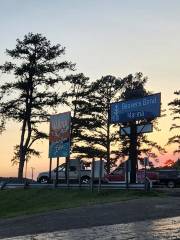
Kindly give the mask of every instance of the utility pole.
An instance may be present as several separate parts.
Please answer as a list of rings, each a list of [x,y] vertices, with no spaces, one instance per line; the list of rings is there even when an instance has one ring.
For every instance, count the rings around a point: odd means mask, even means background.
[[[31,167],[32,173],[32,180],[33,182],[34,170],[36,168],[33,167]]]

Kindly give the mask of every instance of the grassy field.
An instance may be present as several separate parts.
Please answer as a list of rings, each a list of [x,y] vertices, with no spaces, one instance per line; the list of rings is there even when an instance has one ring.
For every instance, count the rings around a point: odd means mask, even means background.
[[[91,192],[89,190],[59,189],[14,189],[12,190],[6,190],[0,191],[0,218],[13,217],[17,216],[37,213],[68,208],[72,208],[82,206],[112,202],[124,201],[125,200],[138,198],[147,197],[161,196],[161,194],[154,191],[150,192],[139,191],[135,190],[102,190],[99,194],[97,191]]]

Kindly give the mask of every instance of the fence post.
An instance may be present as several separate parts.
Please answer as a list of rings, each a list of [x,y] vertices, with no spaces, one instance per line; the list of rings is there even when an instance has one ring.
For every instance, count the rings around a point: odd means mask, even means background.
[[[52,163],[52,158],[50,158],[49,167],[49,183],[51,183],[51,177]]]
[[[81,161],[78,157],[78,178],[79,184],[79,188],[81,188]]]
[[[99,182],[98,187],[98,191],[99,193],[101,189],[101,185],[102,173],[102,156],[100,159],[99,173]]]
[[[94,157],[92,160],[91,173],[91,192],[93,192],[94,184]]]
[[[70,158],[69,156],[67,157],[66,158],[66,180],[67,186],[69,189],[69,175],[70,161],[69,162]]]

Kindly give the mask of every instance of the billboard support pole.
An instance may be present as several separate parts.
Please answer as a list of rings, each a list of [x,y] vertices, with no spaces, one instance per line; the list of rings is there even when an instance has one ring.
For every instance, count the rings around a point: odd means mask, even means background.
[[[81,161],[79,157],[78,159],[78,176],[79,188],[81,188]]]
[[[66,182],[68,189],[69,187],[69,168],[70,166],[69,165],[70,161],[69,163],[70,157],[68,157],[70,156],[66,157]]]
[[[56,172],[56,176],[55,187],[57,187],[58,183],[58,174],[59,176],[58,172],[59,162],[59,157],[57,157],[57,161]]]
[[[145,169],[144,176],[144,181],[145,191],[146,189],[147,185],[146,187],[147,182],[146,179],[147,181],[146,177],[147,179],[147,160],[148,162],[147,158],[144,158],[144,165]]]
[[[136,183],[136,176],[137,160],[138,155],[137,152],[137,127],[136,123],[132,123],[130,126],[131,131],[130,132],[130,145],[129,158],[131,162],[130,167],[130,183]]]
[[[129,187],[129,159],[125,162],[126,164],[125,163],[126,170],[126,189],[130,188]]]
[[[51,177],[52,163],[52,158],[50,158],[49,167],[49,183],[51,183]]]

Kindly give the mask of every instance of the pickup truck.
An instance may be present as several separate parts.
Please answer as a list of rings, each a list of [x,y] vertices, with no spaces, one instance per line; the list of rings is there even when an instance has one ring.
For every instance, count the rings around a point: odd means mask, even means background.
[[[169,187],[169,188],[173,188],[177,186],[178,185],[180,185],[180,170],[174,169],[159,169],[161,170],[156,170],[157,174],[158,174],[159,184],[161,185],[165,185]]]
[[[71,159],[69,163],[69,180],[73,182],[77,182],[79,179],[79,173],[80,175],[81,183],[82,183],[86,184],[90,182],[91,176],[91,171],[90,167],[86,167],[86,166],[82,160],[80,163],[80,174],[79,171],[79,160],[75,159]],[[48,183],[49,181],[49,171],[45,172],[42,172],[38,174],[37,181],[40,183]],[[62,164],[58,166],[58,180],[63,181],[64,181],[66,177],[65,170],[65,163]],[[99,175],[99,161],[95,161],[95,167],[94,178],[95,180],[98,179]],[[52,181],[56,179],[56,176],[57,168],[56,168],[51,171],[51,179]],[[102,178],[104,174],[104,171],[102,171]],[[103,168],[104,170],[104,166],[103,164]]]

